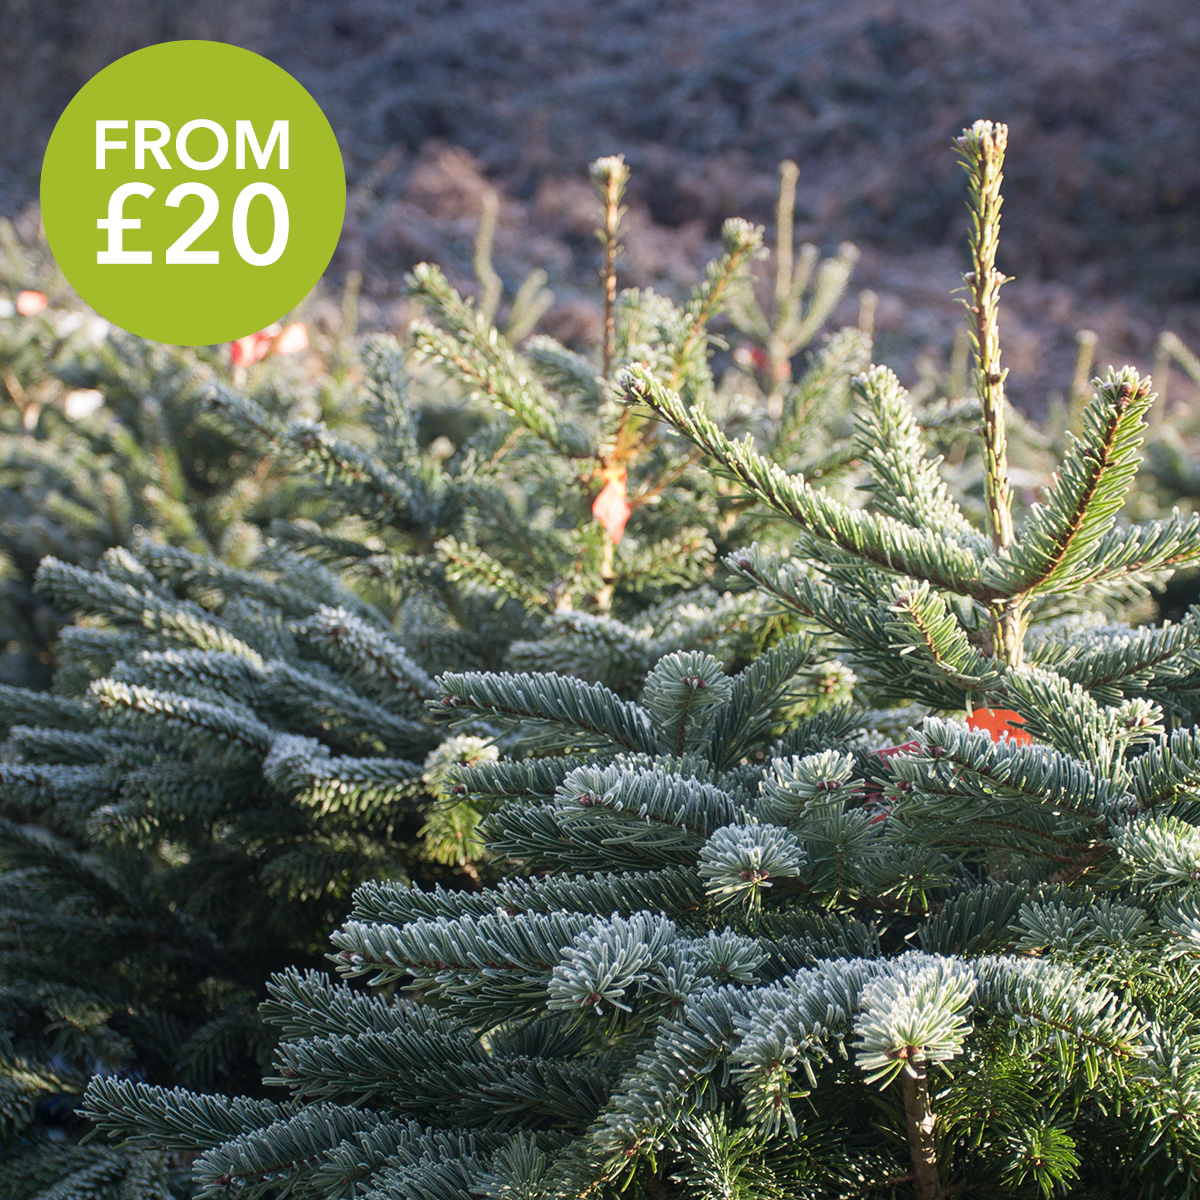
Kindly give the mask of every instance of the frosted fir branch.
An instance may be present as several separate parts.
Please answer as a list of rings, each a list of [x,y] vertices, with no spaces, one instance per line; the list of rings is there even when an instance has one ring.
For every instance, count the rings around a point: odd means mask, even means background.
[[[436,717],[457,722],[468,716],[500,719],[506,723],[530,722],[532,728],[545,736],[578,746],[608,745],[617,750],[653,752],[655,739],[646,713],[637,706],[620,700],[603,685],[590,685],[572,678],[550,674],[472,674],[445,674],[436,681],[442,698],[430,702],[430,712]]]
[[[640,701],[658,735],[660,751],[678,756],[698,748],[706,742],[719,712],[731,699],[733,686],[719,662],[707,653],[692,651],[669,654],[660,659],[649,674]]]
[[[94,703],[87,698],[62,696],[0,683],[0,723],[7,726],[18,725],[43,726],[82,733],[89,731],[94,725]]]
[[[866,563],[933,583],[947,590],[987,601],[996,595],[981,579],[983,563],[974,549],[946,537],[919,530],[884,515],[876,515],[848,507],[809,485],[802,477],[788,475],[782,468],[757,453],[748,439],[740,443],[731,442],[703,412],[685,405],[679,395],[664,388],[650,373],[635,365],[623,377],[627,403],[646,405],[719,463],[721,468],[769,508],[799,525],[820,541],[826,542]]]
[[[1007,675],[1006,688],[1014,707],[1026,715],[1026,727],[1033,736],[1043,739],[1062,751],[1076,755],[1119,782],[1126,779],[1126,761],[1130,748],[1151,744],[1163,731],[1163,713],[1151,700],[1136,695],[1104,708],[1084,688],[1057,672],[1031,667]]]
[[[918,843],[934,840],[959,861],[973,862],[988,851],[1024,858],[1036,869],[1067,883],[1102,866],[1111,857],[1107,845],[1112,822],[1124,820],[1133,803],[1121,785],[1086,763],[1041,745],[1021,746],[1005,741],[994,743],[989,737],[949,722],[927,718],[922,742],[928,745],[892,760],[891,769],[898,781],[886,790],[892,814],[904,823]]]
[[[606,1008],[627,1014],[632,1012],[631,1002],[677,953],[675,924],[668,919],[646,913],[638,913],[628,919],[614,916],[603,922],[598,921],[580,932],[564,949],[547,983],[548,1009],[571,1012],[590,1011],[596,1015],[604,1015]]]
[[[1151,892],[1182,885],[1189,886],[1200,881],[1200,829],[1176,817],[1165,815],[1128,823],[1114,833],[1113,844],[1131,878]]]
[[[405,1028],[410,1022],[418,1029],[426,1022],[439,1019],[415,1001],[365,994],[331,978],[323,971],[290,967],[271,977],[267,984],[268,999],[263,1001],[260,1010],[280,1032],[282,1039],[287,1042],[298,1041],[310,1036],[382,1032]]]
[[[543,672],[550,671],[596,681],[611,687],[622,687],[630,679],[636,679],[645,674],[656,657],[649,629],[633,627],[613,617],[567,610],[550,613],[542,623],[540,636],[535,639],[515,641],[509,648],[506,663],[516,671]]]
[[[247,710],[219,705],[172,693],[110,681],[96,681],[91,690],[102,715],[119,726],[134,730],[160,727],[178,734],[198,749],[211,750],[211,739],[220,746],[239,749],[256,756],[266,756],[274,741],[274,733]]]
[[[282,794],[303,804],[322,817],[334,813],[359,817],[394,816],[397,807],[411,808],[422,792],[422,765],[404,759],[384,758],[331,757],[326,746],[312,739],[280,734],[262,764],[263,777]]]
[[[263,686],[264,699],[278,712],[287,714],[302,721],[315,723],[329,740],[352,746],[375,746],[412,751],[427,744],[431,738],[426,723],[398,715],[389,708],[357,693],[342,681],[327,681],[310,672],[276,660],[268,667]]]
[[[168,598],[151,588],[138,588],[106,575],[46,558],[38,568],[37,586],[65,608],[106,618],[116,623],[137,626],[160,633],[170,640],[208,649],[241,655],[261,666],[261,656],[250,646],[234,635],[197,604]]]
[[[970,688],[988,687],[998,674],[979,661],[978,652],[954,634],[954,619],[937,593],[908,590],[886,575],[875,583],[878,591],[898,598],[892,606],[861,599],[837,577],[827,581],[808,573],[798,559],[784,559],[755,545],[728,556],[726,564],[782,606],[834,634],[844,653],[851,654],[880,700],[919,701],[941,709],[955,708],[963,703],[964,683]],[[916,604],[925,626],[913,618],[914,594],[925,597]]]
[[[734,572],[749,581],[783,607],[812,620],[850,645],[887,645],[886,625],[889,618],[888,610],[882,604],[868,604],[808,574],[801,563],[763,548],[756,544],[727,556],[724,563]]]
[[[470,1200],[460,1187],[474,1187],[473,1183],[463,1184],[461,1169],[455,1179],[442,1163],[452,1164],[461,1156],[468,1165],[471,1181],[483,1177],[483,1165],[474,1156],[483,1154],[485,1162],[490,1151],[507,1143],[506,1135],[478,1130],[469,1132],[461,1128],[439,1129],[420,1124],[416,1119],[392,1118],[375,1128],[352,1135],[326,1152],[313,1172],[309,1186],[325,1191],[351,1186],[365,1197],[380,1198],[379,1188],[427,1188],[423,1195],[448,1200]],[[410,1195],[422,1194],[411,1190]]]
[[[505,598],[515,600],[530,613],[540,612],[549,604],[549,598],[544,591],[532,586],[525,575],[507,566],[481,547],[469,544],[449,535],[439,540],[435,548],[439,560],[445,564],[447,580],[457,583],[463,583],[496,593],[502,603]]]
[[[247,569],[178,547],[144,540],[136,549],[136,558],[154,578],[173,590],[191,596],[217,596],[226,601],[233,597],[253,598],[277,608],[292,617],[301,618],[330,597],[331,592],[357,611],[365,614],[367,607],[334,577],[310,562],[286,553],[264,554],[254,569]]]
[[[929,672],[937,684],[944,684],[967,693],[985,694],[997,687],[1002,677],[992,660],[988,659],[973,645],[946,599],[924,583],[916,588],[906,589],[896,584],[889,610],[895,616],[884,626],[891,639],[890,649],[908,658],[906,665],[914,675],[923,669]]]
[[[969,182],[971,270],[963,277],[972,295],[965,302],[971,316],[971,337],[976,359],[976,387],[982,407],[986,494],[993,544],[998,551],[1007,548],[1013,539],[1010,490],[1008,481],[1004,383],[1006,371],[1001,368],[998,317],[999,289],[1007,279],[995,266],[999,239],[1002,173],[1007,141],[1007,125],[979,120],[954,141]]]
[[[918,751],[894,758],[891,765],[896,776],[913,784],[914,790],[932,786],[939,779],[948,791],[960,793],[960,800],[981,803],[988,799],[1032,804],[1057,817],[1074,817],[1100,828],[1105,819],[1121,810],[1125,792],[1121,785],[1079,758],[1042,745],[1021,745],[1008,739],[996,741],[987,734],[943,718],[927,717],[922,726]],[[984,789],[972,798],[972,788]]]
[[[329,483],[338,482],[351,489],[373,514],[393,522],[405,529],[423,524],[422,499],[411,483],[366,449],[347,441],[320,421],[295,419],[286,423],[274,418],[248,399],[226,388],[216,386],[211,399],[233,423],[249,429],[266,439],[276,453],[287,461],[314,470]]]
[[[1153,400],[1148,383],[1128,368],[1097,384],[1097,395],[1084,412],[1081,435],[1067,434],[1068,445],[1058,476],[1042,502],[1034,506],[1014,543],[999,561],[994,576],[996,584],[1011,595],[1032,596],[1048,590],[1063,592],[1091,577],[1106,565],[1096,561],[1095,554],[1112,528],[1140,462],[1137,452],[1145,427],[1145,414]]]
[[[864,782],[855,776],[856,761],[851,754],[833,748],[806,755],[773,760],[771,768],[760,781],[755,812],[762,820],[785,827],[791,824],[810,803],[829,803],[837,792],[844,795],[851,793]]]
[[[1129,786],[1140,812],[1149,813],[1178,801],[1200,795],[1200,729],[1186,728],[1172,731],[1131,762],[1128,767]]]
[[[683,913],[697,912],[705,906],[704,890],[693,870],[683,866],[646,871],[607,871],[580,878],[542,876],[531,879],[515,877],[481,892],[449,891],[443,888],[420,889],[390,881],[372,881],[361,885],[355,892],[352,918],[369,923],[404,924],[421,919],[453,918],[499,912],[511,915],[563,911],[605,916],[614,913],[626,916],[641,910]]]
[[[410,337],[418,360],[433,362],[469,389],[473,395],[488,399],[511,414],[523,426],[568,458],[591,458],[596,453],[589,437],[571,423],[561,419],[554,401],[526,370],[508,341],[453,289],[438,267],[420,263],[409,276],[409,290],[427,304],[438,324],[421,321],[410,326]]]
[[[413,660],[399,639],[341,607],[321,606],[295,629],[337,663],[353,680],[382,681],[397,693],[416,703],[421,703],[436,694],[432,679]]]
[[[373,1111],[328,1103],[303,1107],[268,1124],[225,1141],[202,1154],[193,1164],[193,1177],[203,1194],[217,1195],[233,1186],[245,1200],[255,1200],[310,1173],[331,1150],[355,1135],[371,1131],[382,1123],[383,1118]]]
[[[793,634],[756,659],[733,678],[729,699],[716,714],[711,733],[709,752],[716,767],[722,770],[736,763],[772,729],[790,703],[801,695],[796,683],[797,675],[813,660],[814,648],[812,640],[800,634]]]
[[[106,677],[114,681],[143,686],[162,691],[175,691],[200,698],[204,693],[211,697],[219,693],[244,704],[253,705],[261,696],[262,685],[268,677],[268,668],[238,654],[212,650],[167,650],[163,651],[144,651],[115,665]]]
[[[599,409],[603,396],[600,379],[593,364],[585,357],[568,349],[550,337],[534,336],[524,345],[523,350],[534,370],[548,387],[574,401],[586,410]]]
[[[971,1027],[965,1014],[977,984],[968,965],[958,960],[905,955],[895,967],[876,976],[863,987],[859,997],[859,1012],[854,1024],[856,1063],[869,1082],[886,1086],[918,1063],[947,1061],[959,1055]]]
[[[875,509],[916,528],[942,529],[974,546],[978,553],[987,554],[986,540],[972,527],[938,472],[938,461],[927,457],[927,447],[905,391],[894,374],[886,367],[873,367],[851,380],[853,395],[863,403],[856,411],[855,445],[872,478],[864,487],[871,492]]]
[[[33,727],[17,725],[9,728],[6,747],[11,758],[17,762],[54,765],[85,766],[103,764],[113,755],[136,747],[135,740],[114,731],[100,730],[76,732],[54,727]]]
[[[552,758],[501,759],[494,762],[483,761],[457,766],[450,771],[451,795],[460,796],[475,805],[490,808],[507,801],[540,802],[552,799],[558,786],[570,771],[591,762],[590,757],[582,755],[559,755]]]
[[[1146,693],[1148,689],[1161,689],[1168,699],[1188,685],[1192,674],[1191,657],[1200,647],[1200,611],[1193,609],[1181,621],[1150,628],[1114,625],[1074,634],[1067,642],[1053,636],[1031,647],[1030,658],[1035,665],[1044,666],[1085,689],[1100,703],[1118,703],[1131,693]]]
[[[720,256],[707,265],[705,278],[695,289],[686,309],[688,321],[683,337],[674,348],[674,368],[671,373],[668,386],[674,389],[680,385],[694,356],[703,346],[703,340],[709,323],[720,310],[730,288],[746,265],[762,255],[762,228],[740,219],[728,219],[722,226]]]
[[[703,834],[666,820],[646,820],[616,812],[606,814],[604,820],[596,820],[590,806],[547,805],[536,808],[499,810],[484,820],[481,831],[491,852],[525,871],[546,870],[575,873],[618,871],[644,872],[664,869],[671,864],[694,863],[704,841]]]
[[[418,437],[416,415],[408,392],[409,378],[401,346],[393,336],[376,334],[365,338],[361,352],[366,389],[379,407],[386,433],[388,447],[395,452],[396,459],[410,469],[428,468],[428,462],[422,461]]]
[[[1200,563],[1200,513],[1184,514],[1175,509],[1169,518],[1127,526],[1116,525],[1100,539],[1093,552],[1093,566],[1079,580],[1080,585],[1114,586],[1126,582],[1163,583],[1175,570]]]
[[[666,766],[650,769],[624,764],[577,767],[566,776],[555,792],[555,806],[562,814],[577,814],[581,821],[593,826],[611,814],[626,814],[640,823],[674,826],[683,831],[704,836],[738,818],[742,810],[732,794],[714,784],[670,771]],[[600,810],[589,814],[579,813],[580,809]]]
[[[230,1138],[243,1135],[251,1130],[265,1128],[295,1110],[292,1105],[244,1097],[204,1096],[179,1088],[169,1089],[113,1076],[95,1076],[88,1088],[86,1113],[101,1132],[121,1132],[133,1145],[152,1145],[179,1152],[193,1152],[206,1150]]]
[[[707,841],[699,855],[698,874],[705,883],[707,894],[719,904],[742,903],[755,911],[761,903],[762,890],[771,888],[776,880],[798,876],[806,861],[805,846],[785,829],[773,825],[747,826],[731,825],[718,830]]]

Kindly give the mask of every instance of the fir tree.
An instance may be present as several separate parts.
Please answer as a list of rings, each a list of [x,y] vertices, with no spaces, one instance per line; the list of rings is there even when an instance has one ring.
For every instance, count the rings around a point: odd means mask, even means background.
[[[619,156],[594,162],[592,172],[602,210],[604,330],[599,365],[542,335],[527,339],[519,352],[491,320],[496,301],[485,293],[480,307],[463,298],[436,267],[421,265],[409,279],[410,292],[423,304],[427,316],[410,331],[416,360],[433,366],[468,396],[488,400],[533,437],[490,444],[476,474],[478,488],[485,488],[498,463],[514,455],[537,455],[525,478],[547,475],[555,512],[547,514],[544,496],[527,485],[524,497],[479,493],[486,518],[533,531],[548,525],[554,540],[511,537],[504,561],[445,544],[440,551],[458,577],[504,589],[525,603],[560,611],[583,608],[604,616],[624,599],[652,596],[657,587],[700,583],[712,577],[716,556],[745,533],[729,491],[695,467],[695,450],[659,436],[659,426],[622,405],[615,377],[629,364],[641,361],[690,402],[703,403],[729,433],[752,433],[774,460],[815,459],[845,410],[846,380],[866,362],[869,339],[853,327],[835,332],[811,357],[803,376],[782,386],[785,365],[811,340],[841,297],[855,256],[850,247],[823,264],[813,247],[802,248],[801,269],[795,269],[790,218],[783,202],[775,249],[780,293],[765,311],[754,296],[750,267],[764,256],[762,231],[736,218],[724,223],[720,252],[684,306],[650,290],[617,291],[622,205],[629,170]],[[715,378],[710,349],[715,343],[711,323],[724,309],[772,363],[771,402],[764,404],[763,381],[752,367]],[[530,558],[553,565],[556,581],[552,597],[529,595],[519,579]]]
[[[648,359],[666,384],[727,410],[729,429],[748,429],[754,413],[746,391],[722,393],[709,365],[709,325],[759,249],[760,232],[740,221],[727,225],[721,254],[686,305],[614,288],[623,164],[608,159],[595,168],[604,201],[604,284],[613,320],[595,363],[543,337],[518,350],[495,325],[499,296],[466,302],[432,266],[413,274],[432,319],[413,328],[410,356],[386,338],[367,343],[361,403],[368,424],[338,429],[217,381],[210,391],[214,427],[253,460],[287,472],[292,520],[272,525],[274,540],[247,564],[153,538],[105,553],[93,569],[47,558],[37,574],[41,594],[81,619],[61,635],[54,692],[0,691],[0,715],[7,726],[0,833],[0,952],[5,982],[0,1068],[14,1197],[55,1196],[51,1182],[89,1200],[122,1196],[121,1188],[179,1186],[160,1156],[47,1142],[33,1114],[58,1096],[64,1109],[95,1072],[218,1091],[252,1093],[274,1039],[254,1012],[269,974],[289,962],[316,968],[328,929],[344,917],[351,891],[366,878],[438,880],[471,890],[491,871],[475,832],[482,810],[448,778],[456,764],[497,759],[494,721],[451,734],[426,707],[435,673],[512,667],[554,670],[633,695],[663,655],[704,652],[733,669],[774,633],[749,626],[762,601],[713,588],[717,547],[744,519],[686,448],[622,406],[614,373],[634,359]],[[811,409],[826,391],[839,412],[865,340],[852,329],[832,339],[795,386]],[[420,420],[440,405],[437,424],[467,430],[447,455]],[[839,665],[806,660],[806,671],[832,693],[850,681]],[[763,434],[779,456],[795,452],[800,423]],[[471,394],[447,400],[444,376]],[[412,380],[431,361],[439,376]]]
[[[93,568],[105,550],[148,538],[247,566],[262,547],[262,530],[278,517],[303,515],[303,485],[266,455],[247,454],[243,439],[214,419],[205,397],[216,381],[239,377],[253,399],[281,421],[314,412],[342,428],[353,427],[361,418],[337,369],[338,345],[322,346],[335,368],[312,383],[297,366],[276,357],[258,367],[236,367],[225,347],[194,350],[155,345],[115,330],[79,303],[41,245],[24,246],[6,223],[0,223],[0,281],[17,299],[0,307],[0,637],[6,648],[0,673],[3,683],[47,687],[51,678],[53,644],[67,617],[33,588],[38,563],[48,555],[77,566]]]
[[[1120,523],[1152,394],[1129,369],[1099,380],[1053,484],[1029,511],[1014,515],[1008,482],[996,256],[1005,127],[979,121],[958,140],[972,195],[971,265],[965,278],[986,469],[986,522],[973,525],[946,486],[895,376],[878,366],[858,375],[855,449],[868,474],[867,504],[856,507],[780,467],[747,440],[733,441],[661,372],[634,365],[621,378],[632,429],[673,430],[748,496],[799,532],[791,555],[762,546],[732,553],[728,565],[787,612],[796,630],[739,671],[700,649],[664,655],[634,700],[561,673],[444,673],[428,710],[462,728],[502,728],[505,757],[458,769],[451,790],[487,810],[482,834],[511,875],[470,894],[383,881],[362,886],[332,955],[344,975],[372,979],[375,996],[298,969],[276,976],[264,1012],[281,1036],[270,1076],[288,1098],[239,1105],[117,1077],[93,1081],[88,1104],[100,1126],[152,1146],[194,1156],[199,1195],[371,1200],[615,1196],[709,1200],[734,1197],[1193,1196],[1200,1194],[1200,1046],[1196,1045],[1200,747],[1192,720],[1200,686],[1200,613],[1168,626],[1122,623],[1121,608],[1175,568],[1200,560],[1200,518]],[[921,706],[878,715],[819,704],[804,670],[835,647],[852,664],[866,702]]]

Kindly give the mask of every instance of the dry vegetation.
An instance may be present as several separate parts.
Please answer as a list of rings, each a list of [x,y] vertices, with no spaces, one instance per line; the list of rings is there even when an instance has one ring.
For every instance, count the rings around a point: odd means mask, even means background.
[[[1012,126],[1004,266],[1019,279],[1005,291],[1007,356],[1017,399],[1031,407],[1069,381],[1076,329],[1087,325],[1100,335],[1099,357],[1148,365],[1154,338],[1165,325],[1200,342],[1200,9],[1190,0],[968,0],[915,5],[874,0],[628,0],[602,5],[581,0],[236,0],[178,3],[167,0],[5,0],[0,85],[7,137],[0,145],[0,209],[29,211],[46,136],[72,91],[107,62],[138,46],[174,37],[212,37],[244,44],[275,59],[305,83],[329,113],[343,146],[354,197],[333,277],[361,267],[375,321],[403,321],[398,282],[405,267],[429,257],[465,277],[483,195],[492,186],[502,195],[495,261],[506,280],[516,281],[532,266],[545,267],[559,296],[548,322],[558,336],[585,342],[595,332],[593,210],[583,168],[597,154],[624,150],[634,169],[625,280],[668,287],[692,278],[722,217],[734,212],[767,221],[780,158],[799,161],[798,233],[826,245],[853,238],[865,251],[856,281],[879,292],[878,325],[885,353],[913,373],[923,357],[943,363],[953,339],[961,184],[945,150],[951,135],[976,115],[1002,118]],[[1178,400],[1190,395],[1181,375],[1171,390]]]

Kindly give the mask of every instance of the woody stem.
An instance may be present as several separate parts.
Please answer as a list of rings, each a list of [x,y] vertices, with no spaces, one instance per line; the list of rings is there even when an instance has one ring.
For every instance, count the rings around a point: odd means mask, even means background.
[[[908,1062],[901,1074],[910,1156],[916,1193],[919,1200],[944,1200],[945,1190],[939,1175],[934,1135],[935,1121],[929,1098],[926,1064],[918,1062]]]

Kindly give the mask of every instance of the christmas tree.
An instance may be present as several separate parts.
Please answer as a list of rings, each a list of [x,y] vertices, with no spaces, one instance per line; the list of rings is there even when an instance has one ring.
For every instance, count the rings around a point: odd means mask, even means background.
[[[895,376],[876,366],[856,377],[856,451],[868,474],[866,504],[853,506],[722,432],[699,396],[682,394],[661,371],[633,365],[621,377],[628,424],[699,449],[724,480],[799,533],[791,553],[762,545],[730,554],[729,568],[780,607],[793,631],[740,670],[699,649],[665,654],[633,700],[561,673],[458,672],[441,675],[428,710],[456,728],[493,735],[505,756],[457,769],[449,791],[484,810],[482,837],[510,875],[480,892],[365,883],[333,944],[339,970],[378,985],[375,995],[301,969],[276,975],[264,1013],[282,1037],[269,1074],[282,1098],[238,1103],[113,1077],[93,1081],[88,1104],[100,1126],[140,1143],[192,1156],[200,1196],[339,1198],[715,1197],[1194,1196],[1200,1193],[1200,1046],[1196,1041],[1200,939],[1200,745],[1193,722],[1200,693],[1200,613],[1173,624],[1136,626],[1123,619],[1170,570],[1200,560],[1200,518],[1177,515],[1138,525],[1116,519],[1135,475],[1151,385],[1128,369],[1099,380],[1051,485],[1029,511],[1016,515],[1008,482],[996,259],[1005,127],[979,121],[957,143],[971,188],[971,265],[965,277],[986,484],[986,522],[973,525],[948,490]],[[836,650],[854,670],[865,709],[822,705],[806,666]]]
[[[775,634],[755,593],[728,594],[714,585],[719,548],[757,520],[696,463],[697,453],[622,405],[615,375],[633,360],[650,362],[665,384],[726,412],[728,429],[747,430],[756,418],[754,378],[735,367],[741,390],[713,377],[709,325],[729,296],[772,325],[742,289],[761,234],[743,222],[728,223],[720,255],[684,306],[650,292],[620,294],[615,285],[624,164],[613,158],[595,168],[602,207],[606,336],[594,362],[546,338],[530,338],[520,352],[497,327],[498,297],[471,304],[433,267],[418,268],[411,283],[430,316],[412,330],[409,354],[385,337],[367,342],[360,399],[367,423],[340,429],[215,380],[206,403],[216,430],[288,480],[290,515],[249,563],[150,538],[106,552],[91,569],[50,557],[37,572],[40,594],[81,619],[60,636],[54,692],[0,691],[0,715],[9,732],[0,769],[0,960],[5,963],[0,1075],[14,1199],[53,1195],[55,1187],[94,1200],[183,1187],[169,1156],[83,1143],[48,1140],[47,1114],[67,1113],[93,1073],[253,1096],[275,1039],[254,1010],[270,974],[288,963],[317,968],[329,929],[345,917],[351,892],[366,879],[419,880],[469,892],[495,874],[475,832],[482,810],[447,778],[452,766],[499,760],[491,728],[451,732],[427,707],[434,673],[515,666],[551,669],[631,695],[665,654],[706,653],[733,669]],[[866,339],[853,328],[833,336],[781,395],[780,415],[760,432],[780,459],[817,446],[823,397],[834,420],[845,411],[850,370],[862,365]],[[772,335],[798,352],[841,292],[844,270],[807,264],[813,278],[790,277],[782,315],[805,326]],[[804,669],[832,694],[849,680],[844,670],[808,654]]]
[[[249,565],[262,545],[262,530],[275,519],[303,513],[302,481],[286,476],[269,457],[247,454],[243,442],[213,419],[205,397],[216,381],[238,377],[253,398],[281,419],[315,413],[345,429],[360,420],[338,371],[336,338],[319,347],[336,369],[311,379],[296,351],[309,346],[305,325],[294,322],[282,336],[245,339],[266,362],[251,367],[243,346],[191,349],[161,346],[121,333],[79,303],[40,242],[24,243],[7,222],[0,222],[0,640],[5,646],[0,682],[48,687],[55,639],[67,617],[33,587],[38,564],[48,554],[75,566],[94,567],[105,550],[147,537],[240,565]]]

